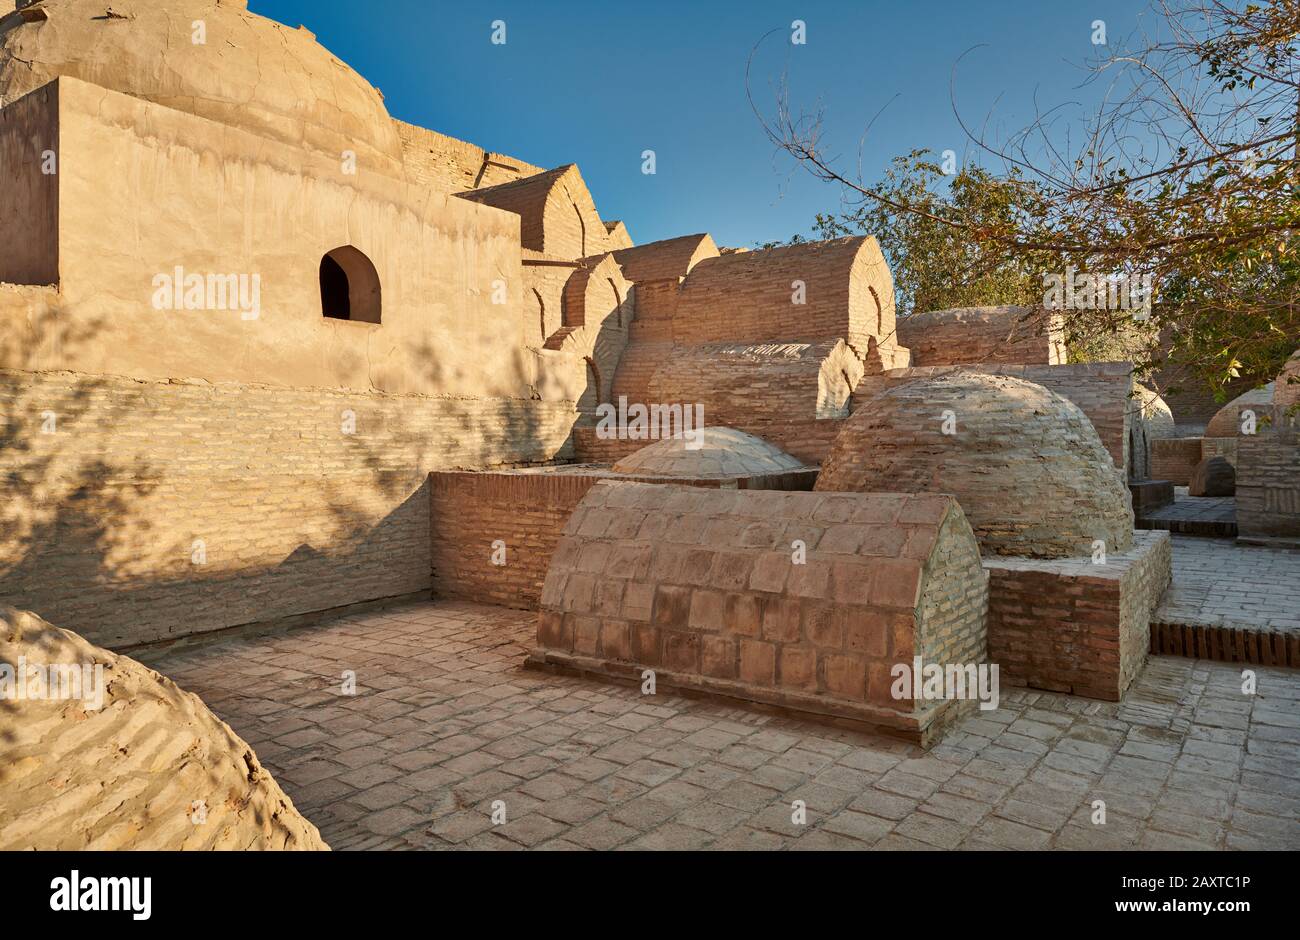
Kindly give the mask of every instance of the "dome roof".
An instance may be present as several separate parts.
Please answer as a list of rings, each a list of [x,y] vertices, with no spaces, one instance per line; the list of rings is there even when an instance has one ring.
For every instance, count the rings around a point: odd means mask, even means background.
[[[1175,436],[1176,428],[1172,412],[1165,400],[1154,391],[1138,383],[1133,384],[1134,393],[1130,409],[1132,414],[1143,423],[1147,436],[1151,438],[1165,438]]]
[[[826,459],[816,485],[818,491],[947,493],[957,497],[986,553],[1047,558],[1090,556],[1095,539],[1104,540],[1107,552],[1122,552],[1132,545],[1133,518],[1129,495],[1111,458],[1087,417],[1070,401],[1038,385],[1012,377],[959,371],[896,386],[863,403],[845,423]]]
[[[1255,410],[1258,418],[1270,413],[1273,402],[1275,383],[1270,383],[1262,387],[1248,391],[1223,406],[1208,422],[1204,437],[1237,437],[1240,433],[1240,412],[1244,407]]]
[[[45,0],[34,7],[0,18],[0,102],[8,102],[64,75],[277,140],[330,154],[337,159],[344,150],[354,151],[363,167],[368,161],[390,172],[400,172],[402,146],[379,93],[356,72],[325,50],[306,29],[285,26],[247,11],[246,0],[88,0]],[[194,21],[205,23],[205,43],[193,43]]]
[[[614,464],[615,472],[642,475],[672,475],[698,478],[725,475],[750,475],[782,473],[805,468],[802,462],[759,437],[729,427],[706,427],[701,431],[699,447],[692,449],[685,438],[666,438],[635,451]]]
[[[50,625],[36,615],[0,605],[0,663],[79,664],[92,675],[81,688],[103,698],[98,707],[84,697],[49,695],[6,699],[0,711],[0,740],[5,743],[6,766],[22,770],[5,774],[3,811],[0,815],[0,850],[327,850],[315,825],[303,817],[247,744],[199,698],[139,662],[94,645],[79,634]],[[197,800],[206,805],[208,814],[202,826],[184,822]]]

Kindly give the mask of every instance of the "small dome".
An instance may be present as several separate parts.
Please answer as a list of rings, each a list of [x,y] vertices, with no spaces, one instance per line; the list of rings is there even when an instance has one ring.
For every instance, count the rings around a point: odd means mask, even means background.
[[[759,437],[729,427],[705,427],[696,439],[698,447],[684,438],[666,438],[635,451],[618,461],[613,468],[615,472],[642,475],[667,475],[699,478],[717,476],[745,476],[788,472],[805,468],[802,462]]]
[[[1107,553],[1123,552],[1132,545],[1133,519],[1129,495],[1112,460],[1088,418],[1070,401],[1036,384],[1010,377],[958,371],[893,387],[862,404],[847,421],[832,446],[815,487],[819,491],[946,493],[957,497],[985,551],[995,554],[1035,557],[1077,557],[1092,554],[1094,540],[1103,539]]]
[[[1205,437],[1235,437],[1240,435],[1240,412],[1244,409],[1255,410],[1257,418],[1270,414],[1274,398],[1274,382],[1262,387],[1251,390],[1237,397],[1221,408],[1208,423],[1205,432]]]
[[[43,0],[44,19],[16,12],[0,18],[0,104],[8,103],[64,75],[283,142],[329,154],[336,159],[345,151],[355,152],[364,165],[377,163],[385,170],[401,173],[401,144],[380,94],[363,78],[319,44],[309,30],[286,26],[247,11],[244,0],[51,0]],[[196,21],[203,23],[203,42],[194,42]]]
[[[1164,399],[1154,391],[1138,383],[1134,383],[1134,393],[1130,412],[1143,424],[1147,437],[1152,439],[1173,437],[1177,431],[1172,411]]]

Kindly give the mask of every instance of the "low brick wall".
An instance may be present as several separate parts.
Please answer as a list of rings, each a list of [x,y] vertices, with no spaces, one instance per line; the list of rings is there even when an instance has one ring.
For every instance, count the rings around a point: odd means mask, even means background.
[[[1239,537],[1243,539],[1288,540],[1300,539],[1300,434],[1292,429],[1240,437],[1237,441],[1238,458],[1237,463],[1236,515]]]
[[[990,660],[1001,667],[1001,682],[1118,702],[1139,673],[1149,648],[1151,616],[1172,580],[1171,538],[1167,532],[1137,531],[1131,550],[1108,556],[1105,564],[1093,564],[1090,558],[1049,560],[992,557],[982,563],[990,575],[988,635]]]
[[[1150,457],[1150,471],[1152,479],[1166,480],[1177,486],[1187,486],[1196,467],[1202,458],[1202,438],[1174,438],[1156,439],[1151,442]]]
[[[566,527],[546,578],[533,665],[641,683],[643,670],[654,670],[658,687],[718,695],[836,721],[870,725],[930,744],[948,721],[975,704],[972,700],[895,698],[893,667],[921,657],[925,663],[975,664],[984,662],[987,583],[972,531],[955,499],[941,495],[778,493],[603,482],[589,491]],[[806,547],[802,563],[796,562],[792,546],[797,539]]]
[[[572,466],[527,470],[434,472],[430,477],[430,528],[433,596],[496,604],[528,611],[539,607],[544,579],[557,543],[571,514],[593,485],[603,478],[653,483],[674,483],[707,488],[740,489],[810,490],[815,480],[815,470],[740,477],[697,479],[629,476],[600,467]]]

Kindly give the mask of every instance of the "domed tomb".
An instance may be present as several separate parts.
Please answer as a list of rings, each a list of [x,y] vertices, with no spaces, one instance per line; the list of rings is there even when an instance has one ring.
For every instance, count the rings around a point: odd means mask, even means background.
[[[1128,471],[1130,480],[1137,481],[1148,480],[1151,470],[1151,449],[1153,440],[1175,437],[1176,428],[1171,409],[1162,397],[1153,390],[1134,382],[1132,396],[1128,405],[1129,440]]]
[[[725,475],[754,475],[784,473],[805,468],[801,461],[757,436],[730,427],[705,427],[693,442],[683,437],[665,438],[625,456],[613,465],[614,472],[641,475],[666,475],[696,477],[707,477]]]
[[[1102,540],[1108,553],[1124,552],[1132,545],[1134,523],[1129,494],[1090,421],[1072,402],[1036,384],[1006,376],[960,371],[898,385],[866,401],[846,420],[827,457],[815,488],[819,491],[947,493],[957,497],[986,553],[1046,558],[1087,556],[1093,553],[1095,540]]]
[[[355,152],[362,165],[376,166],[392,175],[401,175],[401,144],[379,92],[357,73],[319,44],[309,30],[287,26],[247,11],[246,0],[165,0],[44,0],[41,4],[0,17],[0,104],[6,104],[64,75],[339,159],[345,151]]]
[[[1274,397],[1275,383],[1270,383],[1259,388],[1248,391],[1229,402],[1220,409],[1207,424],[1204,437],[1238,437],[1241,433],[1241,412],[1248,409],[1254,411],[1257,421],[1271,414]]]
[[[30,613],[0,606],[0,738],[5,756],[0,764],[0,850],[326,850],[317,828],[302,816],[246,743],[209,710],[203,701],[137,661],[94,645],[76,633],[55,627]]]

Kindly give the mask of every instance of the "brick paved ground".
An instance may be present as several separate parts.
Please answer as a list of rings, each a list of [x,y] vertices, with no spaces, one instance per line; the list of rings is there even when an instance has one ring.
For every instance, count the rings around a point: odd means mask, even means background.
[[[1300,551],[1241,545],[1229,540],[1204,538],[1174,534],[1172,538],[1174,581],[1155,617],[1156,622],[1254,627],[1283,632],[1300,633]]]
[[[1155,657],[1122,706],[1045,693],[1004,693],[1001,709],[969,718],[928,754],[905,743],[669,696],[643,697],[638,690],[521,670],[534,619],[525,612],[439,601],[258,638],[236,638],[139,656],[209,702],[256,750],[300,808],[335,848],[675,848],[761,849],[1056,848],[1300,848],[1300,671],[1260,668],[1258,695],[1242,695],[1240,669],[1225,664]],[[337,694],[342,671],[355,669],[360,687],[355,698]],[[494,799],[505,801],[508,823],[495,827],[488,816]],[[793,800],[807,803],[807,826],[791,825]],[[1105,800],[1107,824],[1091,824],[1091,802]]]
[[[1175,500],[1172,504],[1158,508],[1144,510],[1138,521],[1139,528],[1164,529],[1204,535],[1236,536],[1236,520],[1235,497],[1189,497],[1187,487],[1175,487]]]

